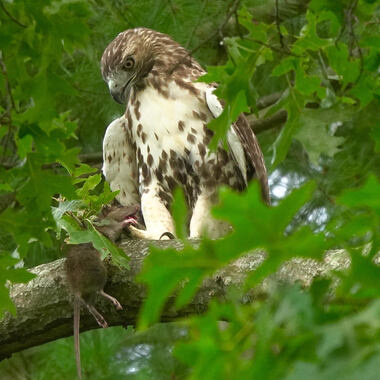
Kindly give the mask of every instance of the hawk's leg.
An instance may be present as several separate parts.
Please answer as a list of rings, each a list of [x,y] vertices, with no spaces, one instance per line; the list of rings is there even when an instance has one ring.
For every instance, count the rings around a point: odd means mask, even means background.
[[[225,221],[214,219],[211,215],[210,211],[212,206],[216,201],[216,196],[213,194],[207,194],[206,192],[202,192],[198,197],[194,206],[192,215],[190,223],[190,238],[197,239],[205,235],[210,238],[218,238],[225,235],[230,229],[230,225]]]
[[[169,211],[168,210],[160,197],[158,196],[156,191],[150,189],[142,193],[141,200],[141,209],[145,223],[146,230],[142,230],[130,225],[128,228],[133,236],[140,239],[156,240],[168,238],[166,233],[175,234],[174,229],[173,221]]]

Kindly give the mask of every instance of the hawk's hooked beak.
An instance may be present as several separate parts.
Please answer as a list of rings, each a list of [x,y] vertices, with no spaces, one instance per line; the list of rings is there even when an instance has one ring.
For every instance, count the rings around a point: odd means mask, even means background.
[[[132,86],[132,81],[135,77],[131,75],[132,76],[125,78],[127,79],[124,86],[120,86],[118,82],[111,79],[108,82],[108,86],[112,97],[117,103],[122,104],[126,104],[128,101]]]
[[[110,93],[112,97],[117,103],[122,104],[124,103],[121,97],[120,98],[120,93],[119,91],[111,90],[110,88]]]

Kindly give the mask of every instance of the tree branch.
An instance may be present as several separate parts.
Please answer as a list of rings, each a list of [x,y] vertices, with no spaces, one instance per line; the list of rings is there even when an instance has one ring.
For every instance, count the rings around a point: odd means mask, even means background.
[[[282,92],[276,92],[269,95],[264,96],[258,99],[256,106],[260,110],[264,109],[272,105],[278,101],[281,97],[282,96]]]
[[[27,26],[19,21],[14,17],[13,16],[5,7],[2,1],[0,0],[0,7],[3,11],[8,17],[9,19],[19,26],[23,28],[27,28]]]
[[[16,352],[60,338],[72,335],[73,327],[73,310],[70,293],[67,286],[64,271],[64,258],[56,261],[38,266],[30,270],[38,276],[28,283],[12,285],[11,296],[17,310],[17,316],[7,314],[0,324],[0,360],[8,357]],[[148,247],[153,242],[145,241],[127,240],[122,243],[121,247],[131,259],[129,270],[116,268],[107,262],[108,278],[106,290],[120,301],[124,309],[120,311],[115,311],[110,304],[99,298],[96,306],[105,317],[110,326],[135,324],[139,310],[146,296],[146,290],[144,285],[135,281],[136,275],[140,272],[143,260],[148,255]],[[162,321],[171,321],[193,314],[198,314],[205,311],[211,298],[217,296],[227,297],[227,288],[240,286],[243,282],[247,273],[257,268],[265,259],[265,254],[261,252],[249,254],[233,263],[222,270],[216,275],[204,281],[193,300],[183,308],[179,310],[174,309],[174,295],[169,299],[162,314]],[[309,285],[314,277],[325,274],[332,269],[343,268],[349,266],[349,259],[341,250],[327,253],[324,264],[312,260],[296,259],[284,265],[274,278],[265,280],[263,284],[257,288],[244,295],[244,302],[260,297],[265,297],[267,290],[274,281],[284,281],[288,282],[301,281],[305,286]],[[97,324],[93,318],[87,311],[83,309],[81,319],[81,331],[97,328]],[[163,248],[170,246],[180,247],[181,243],[177,241],[157,241],[153,243]]]
[[[276,26],[278,33],[281,47],[284,49],[285,47],[284,42],[284,38],[281,31],[280,26],[279,8],[278,0],[275,0],[275,20]]]
[[[273,115],[265,119],[249,120],[250,121],[250,125],[256,135],[267,130],[281,126],[286,122],[287,118],[287,112],[284,110],[280,110]]]

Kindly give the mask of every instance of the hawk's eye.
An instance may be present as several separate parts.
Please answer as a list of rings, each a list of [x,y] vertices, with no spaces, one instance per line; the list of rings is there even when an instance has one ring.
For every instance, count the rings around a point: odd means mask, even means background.
[[[124,69],[128,70],[132,69],[135,63],[134,59],[132,57],[128,57],[126,61],[123,66]]]

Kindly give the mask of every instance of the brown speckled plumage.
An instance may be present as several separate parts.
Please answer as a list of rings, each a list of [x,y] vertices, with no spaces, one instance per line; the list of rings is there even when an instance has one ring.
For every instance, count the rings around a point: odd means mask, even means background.
[[[107,130],[104,142],[104,173],[113,190],[121,189],[118,200],[125,205],[141,200],[143,213],[147,226],[147,232],[134,231],[137,237],[158,238],[166,231],[174,233],[172,220],[169,212],[173,189],[177,186],[183,187],[192,216],[190,227],[190,237],[198,237],[205,229],[214,237],[221,235],[226,229],[213,221],[208,210],[215,201],[217,186],[226,185],[242,191],[255,173],[260,182],[264,199],[268,202],[269,196],[266,169],[258,143],[243,114],[232,127],[228,134],[229,152],[221,146],[214,153],[207,148],[213,134],[206,124],[220,113],[221,105],[213,93],[214,85],[194,81],[206,72],[187,51],[167,35],[145,28],[136,28],[120,33],[108,46],[103,54],[101,62],[102,74],[115,100],[126,104],[125,115],[114,121]],[[110,150],[118,156],[123,149],[127,149],[136,158],[132,166],[127,168],[122,158],[112,157],[111,161],[107,160]],[[115,136],[125,127],[125,119],[128,131],[126,143],[122,147]]]

